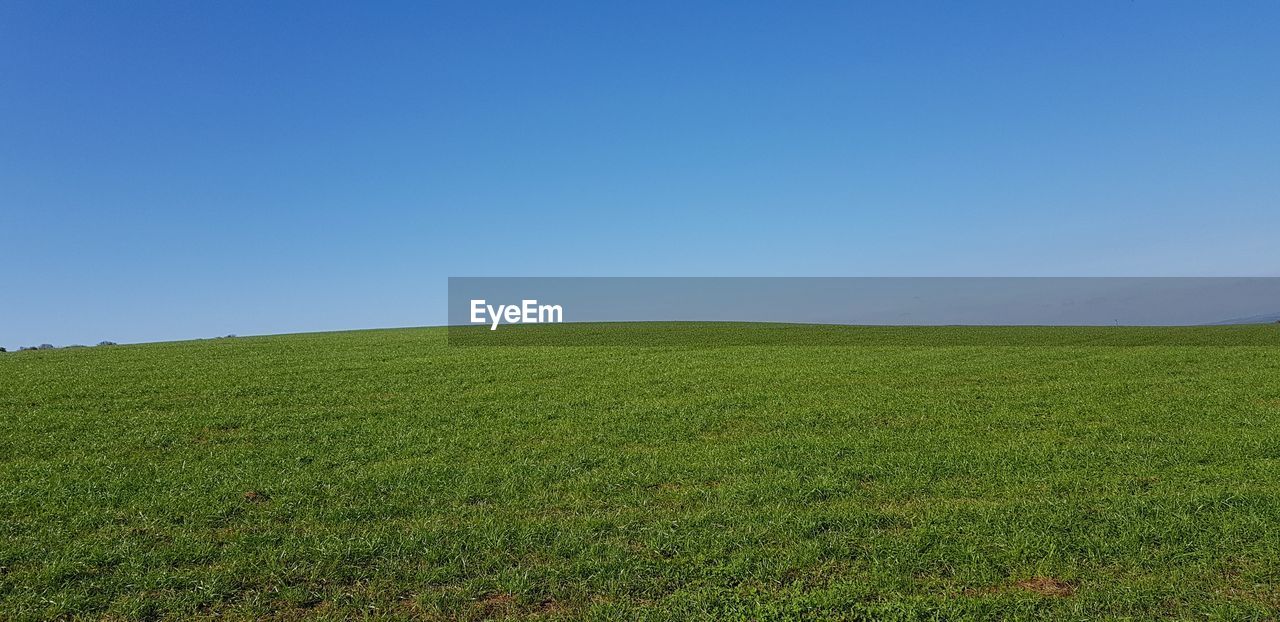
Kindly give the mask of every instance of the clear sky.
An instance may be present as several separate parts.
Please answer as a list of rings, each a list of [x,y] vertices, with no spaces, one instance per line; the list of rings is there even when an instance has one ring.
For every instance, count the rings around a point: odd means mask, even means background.
[[[1136,276],[1280,275],[1280,3],[1272,2],[649,2],[264,3],[260,2],[39,2],[0,3],[0,346],[138,341],[445,323],[446,276],[629,276],[1121,275]]]

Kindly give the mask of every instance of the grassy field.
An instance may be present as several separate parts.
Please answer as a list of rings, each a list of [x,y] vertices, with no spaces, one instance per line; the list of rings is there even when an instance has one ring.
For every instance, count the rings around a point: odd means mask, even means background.
[[[1180,328],[1210,342],[1219,334],[1256,339],[1256,346],[840,345],[859,334],[856,327],[822,336],[831,346],[450,347],[441,328],[243,338],[2,354],[0,362],[0,619],[93,618],[330,618],[859,619],[1276,619],[1280,602],[1280,326]],[[679,330],[725,330],[688,324]]]

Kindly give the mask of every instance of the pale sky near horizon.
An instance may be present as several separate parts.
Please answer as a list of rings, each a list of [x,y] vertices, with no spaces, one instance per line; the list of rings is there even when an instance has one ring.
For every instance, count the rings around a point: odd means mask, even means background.
[[[0,12],[0,346],[167,340],[245,334],[443,324],[448,276],[1280,276],[1280,36],[1280,2],[1161,2],[1132,2],[499,3],[6,2]]]

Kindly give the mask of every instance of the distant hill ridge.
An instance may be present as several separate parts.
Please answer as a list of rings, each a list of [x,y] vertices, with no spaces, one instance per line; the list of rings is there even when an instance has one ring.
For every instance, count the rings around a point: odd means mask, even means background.
[[[1217,322],[1209,325],[1255,324],[1272,323],[1280,322],[1280,313],[1271,313],[1273,314],[1257,315],[1223,321]]]

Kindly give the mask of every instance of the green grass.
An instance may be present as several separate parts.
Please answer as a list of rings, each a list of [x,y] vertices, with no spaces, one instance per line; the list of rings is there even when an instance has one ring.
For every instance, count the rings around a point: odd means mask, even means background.
[[[464,347],[447,346],[444,328],[276,336],[4,354],[0,365],[0,619],[91,618],[387,618],[820,619],[1274,619],[1280,607],[1280,349],[1273,347],[1280,326],[1184,328],[1198,337],[1251,334],[1259,345],[1234,347],[1003,345]],[[723,326],[684,325],[684,331],[724,330]],[[856,327],[829,338],[858,340]]]

